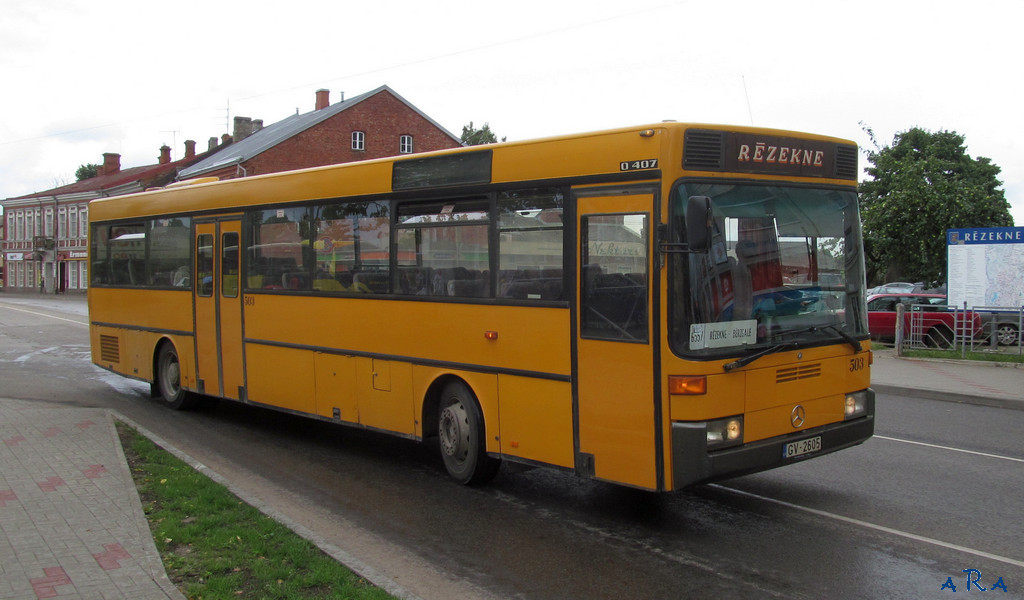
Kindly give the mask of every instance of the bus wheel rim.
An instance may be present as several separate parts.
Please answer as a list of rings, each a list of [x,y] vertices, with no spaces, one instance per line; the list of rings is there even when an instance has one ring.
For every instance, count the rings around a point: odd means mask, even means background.
[[[442,450],[445,454],[458,460],[464,460],[468,452],[469,439],[468,422],[468,416],[462,404],[457,402],[446,407],[443,411],[440,418],[439,436]]]
[[[177,361],[173,360],[169,360],[164,369],[164,384],[168,392],[177,393],[180,385],[180,367]]]

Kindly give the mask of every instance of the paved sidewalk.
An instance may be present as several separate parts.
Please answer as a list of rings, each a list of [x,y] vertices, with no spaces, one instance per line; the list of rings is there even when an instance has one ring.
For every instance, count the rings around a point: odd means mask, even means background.
[[[1017,363],[1002,363],[897,357],[894,350],[874,351],[874,362],[871,373],[872,385],[876,392],[897,394],[922,398],[1015,409],[1024,409],[1024,365]]]
[[[115,430],[113,419],[106,410],[64,407],[0,398],[0,599],[56,598],[156,600],[183,599],[168,579],[155,546]]]

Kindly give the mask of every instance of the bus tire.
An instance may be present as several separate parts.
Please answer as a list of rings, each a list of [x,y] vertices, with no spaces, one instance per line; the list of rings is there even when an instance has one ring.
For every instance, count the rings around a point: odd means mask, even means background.
[[[196,404],[196,396],[181,387],[180,380],[180,366],[178,354],[172,342],[165,342],[160,347],[158,351],[156,375],[156,383],[162,400],[165,405],[174,410],[187,410],[193,408]]]
[[[482,484],[492,479],[497,473],[500,466],[500,460],[488,457],[485,446],[485,428],[481,410],[474,396],[463,382],[452,382],[445,386],[441,395],[438,423],[439,442],[442,460],[449,475],[458,482],[465,485]]]

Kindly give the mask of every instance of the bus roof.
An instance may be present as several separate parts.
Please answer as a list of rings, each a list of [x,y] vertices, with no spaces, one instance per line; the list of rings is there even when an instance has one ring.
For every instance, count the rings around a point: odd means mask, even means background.
[[[366,197],[396,193],[404,189],[427,189],[434,187],[470,186],[475,183],[493,184],[613,177],[623,180],[642,180],[660,177],[654,168],[631,172],[621,165],[634,161],[660,160],[662,164],[682,165],[682,140],[687,129],[696,129],[804,140],[857,147],[854,142],[832,137],[774,129],[689,123],[663,122],[654,124],[520,141],[498,143],[354,162],[213,182],[208,178],[185,186],[188,180],[163,188],[127,195],[95,200],[90,203],[90,220],[99,221],[188,213],[236,212],[248,207],[283,202],[301,202],[341,197]],[[487,181],[453,182],[435,186],[428,178],[424,184],[395,189],[393,165],[407,163],[411,166],[451,157],[453,163],[463,163],[470,155],[489,154]]]

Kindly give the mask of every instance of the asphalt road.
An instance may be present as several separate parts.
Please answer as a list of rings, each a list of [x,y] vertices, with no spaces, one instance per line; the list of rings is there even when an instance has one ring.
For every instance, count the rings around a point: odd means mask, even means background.
[[[1024,411],[879,395],[876,436],[861,446],[783,469],[672,494],[656,495],[540,469],[504,468],[492,484],[479,488],[460,487],[447,479],[435,448],[364,431],[340,427],[230,403],[187,413],[170,412],[148,397],[148,386],[102,371],[89,363],[87,319],[81,302],[35,304],[0,297],[0,396],[57,404],[112,408],[228,479],[236,488],[312,531],[364,565],[421,598],[679,598],[721,595],[731,598],[947,598],[949,580],[959,592],[986,588],[1008,598],[1024,596]]]

